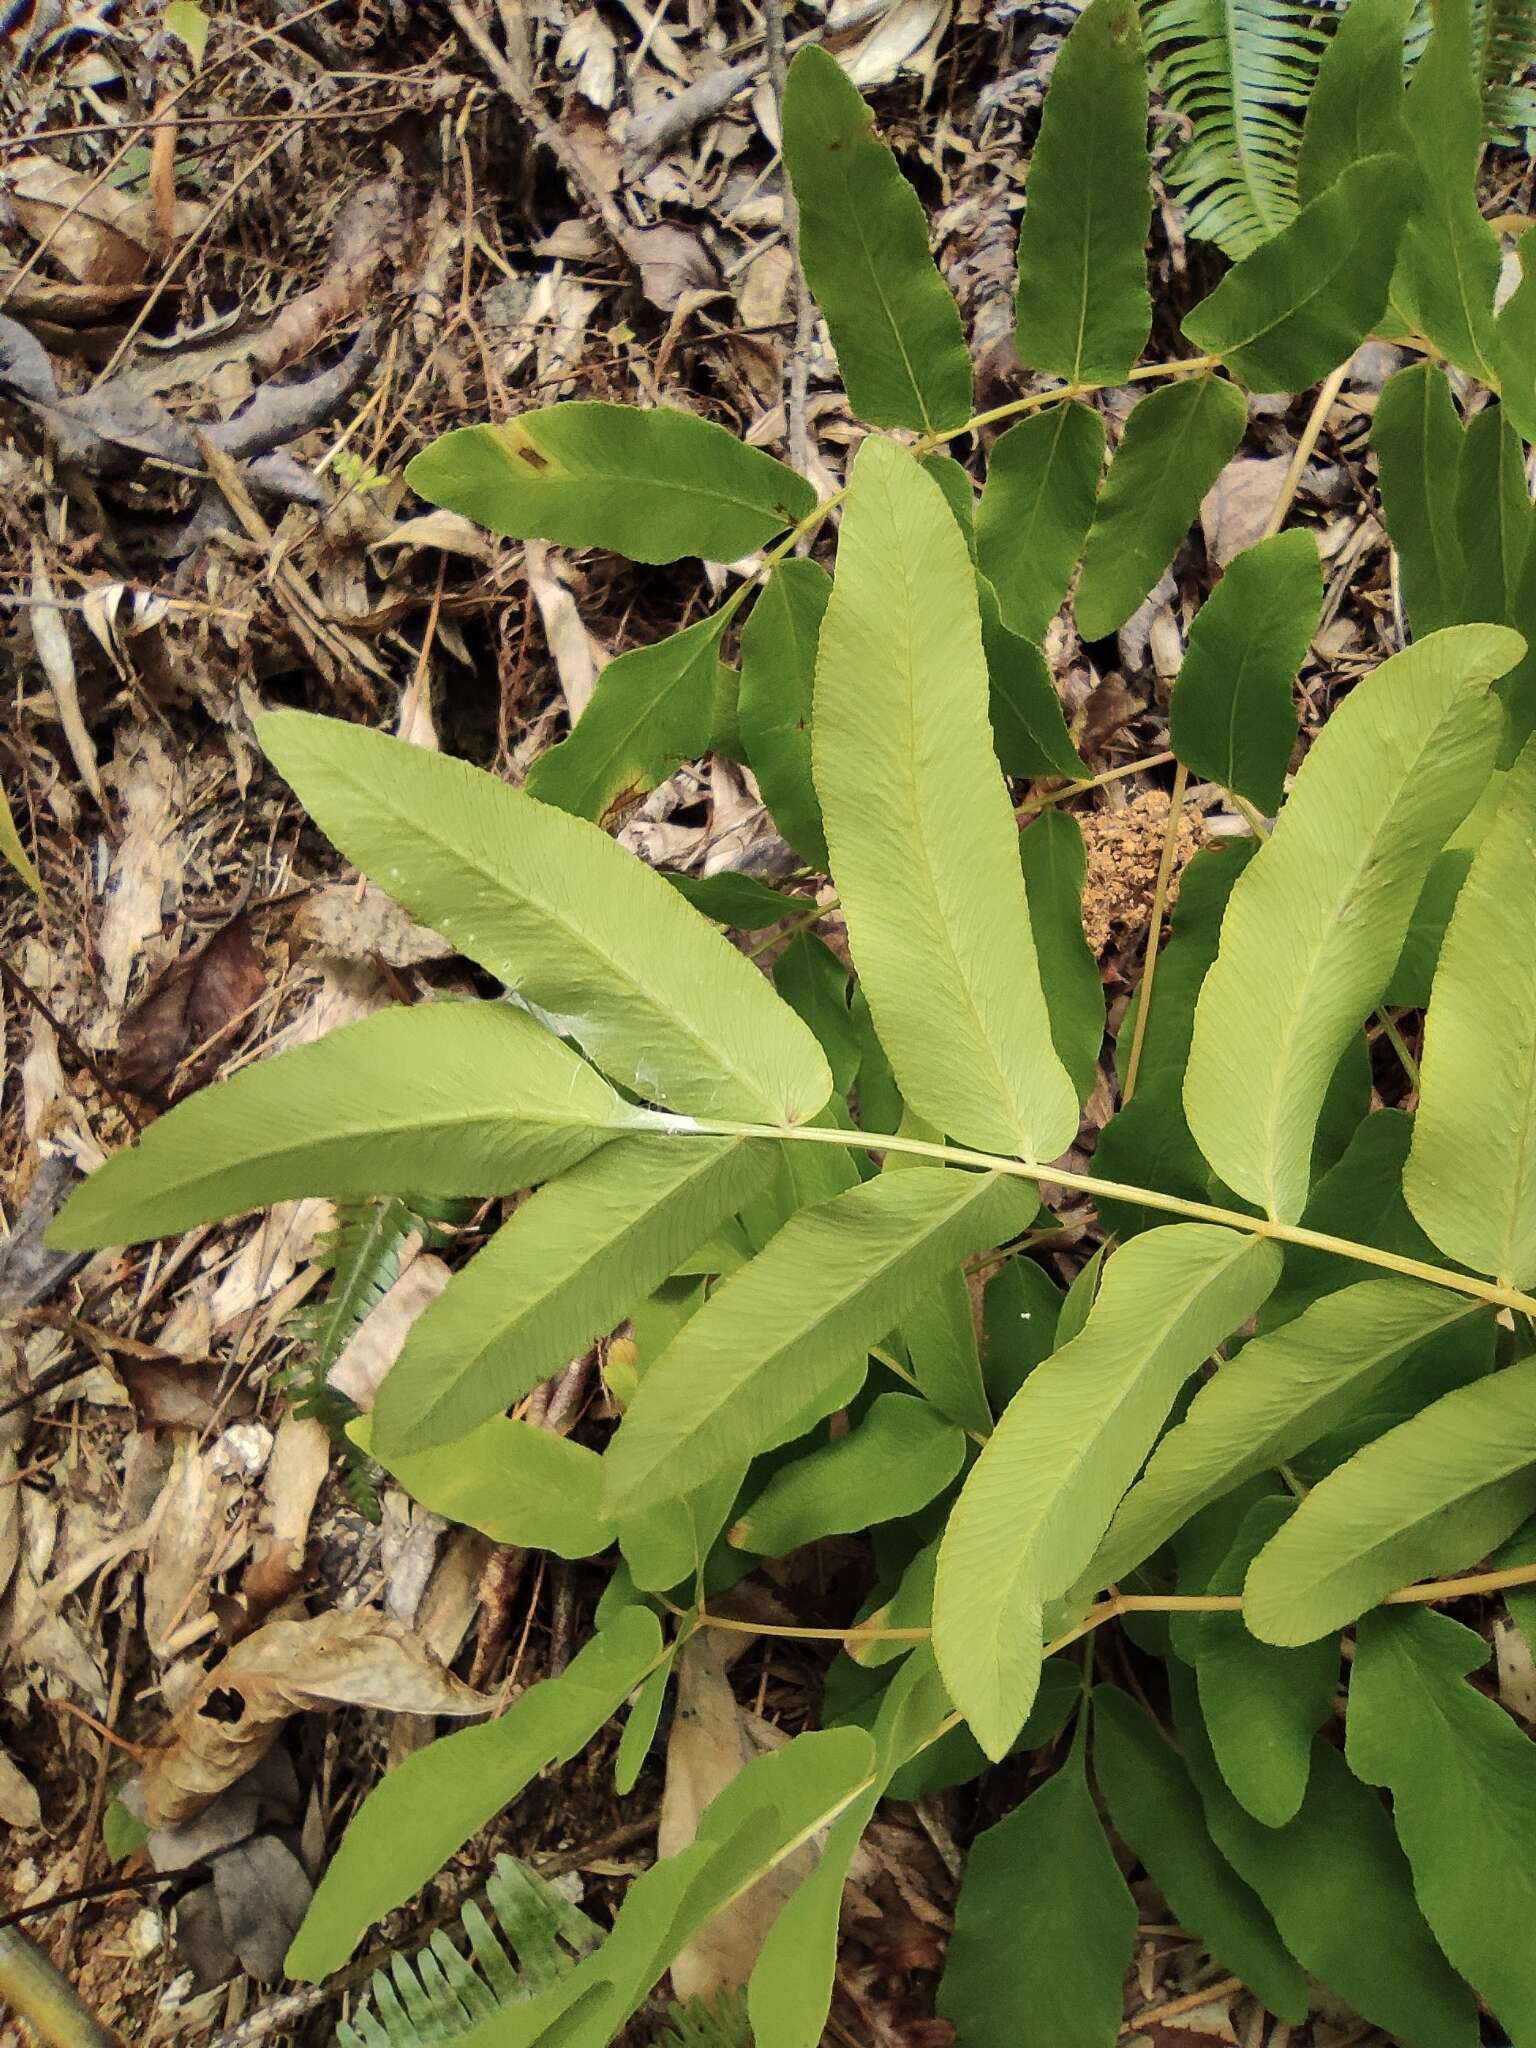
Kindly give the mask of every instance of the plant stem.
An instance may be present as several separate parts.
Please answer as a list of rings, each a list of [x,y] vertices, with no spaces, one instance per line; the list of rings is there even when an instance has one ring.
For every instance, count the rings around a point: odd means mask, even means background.
[[[824,916],[836,911],[841,905],[835,894],[827,904],[816,903],[785,928],[777,930],[746,953],[745,957],[750,961],[754,961],[774,946],[791,939],[804,929],[814,924]]]
[[[1044,809],[1129,775],[1168,764],[1176,758],[1170,749],[1118,765],[1089,778],[1068,783],[1060,789],[1028,798],[1016,810],[1015,819],[1022,819]]]
[[[916,445],[915,452],[922,455],[985,427],[1035,411],[1060,401],[1066,401],[1112,387],[1096,383],[1068,383],[1040,393],[1035,393],[974,415],[960,426],[926,435]],[[1132,370],[1123,382],[1136,382],[1201,374],[1220,366],[1220,356],[1206,355],[1141,366]]]
[[[1122,1091],[1122,1106],[1129,1105],[1133,1098],[1144,1046],[1160,948],[1161,933],[1188,779],[1188,769],[1181,761],[1176,767],[1168,817],[1154,890],[1146,942],[1145,963],[1130,1053]]]
[[[1114,1593],[1090,1607],[1077,1625],[1044,1646],[1043,1656],[1055,1654],[1125,1613],[1242,1612],[1243,1595],[1143,1595]],[[697,1612],[692,1618],[695,1625],[751,1635],[794,1640],[848,1642],[871,1641],[928,1641],[931,1637],[931,1627],[892,1628],[870,1625],[845,1628],[773,1625]],[[1449,1602],[1536,1582],[1536,1565],[1525,1565],[1409,1585],[1387,1593],[1381,1605],[1425,1605]]]
[[[1074,1190],[1095,1198],[1105,1196],[1192,1220],[1212,1223],[1260,1237],[1320,1251],[1444,1288],[1482,1301],[1536,1315],[1536,1297],[1500,1283],[1459,1273],[1328,1233],[1131,1184],[1074,1172],[1057,1166],[922,1140],[823,1125],[768,1125],[657,1114],[654,1125],[677,1133],[833,1144],[874,1151],[898,1152],[946,1164],[974,1168]]]
[[[1279,533],[1291,508],[1303,474],[1325,425],[1329,413],[1347,377],[1349,365],[1348,360],[1338,366],[1323,383],[1295,448],[1275,505],[1265,526],[1262,539],[1272,538]]]

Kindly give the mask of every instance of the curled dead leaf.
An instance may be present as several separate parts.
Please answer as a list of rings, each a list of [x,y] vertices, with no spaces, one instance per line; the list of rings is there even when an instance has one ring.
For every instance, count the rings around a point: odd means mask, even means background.
[[[285,1722],[298,1712],[335,1705],[362,1706],[388,1712],[465,1718],[488,1712],[492,1701],[459,1681],[404,1630],[370,1609],[270,1622],[235,1647],[205,1678],[170,1723],[164,1741],[146,1763],[141,1786],[145,1818],[154,1827],[171,1826],[192,1817],[259,1760],[277,1739]]]
[[[267,990],[266,972],[251,940],[247,918],[242,914],[231,919],[196,952],[175,962],[153,985],[124,1021],[116,1067],[119,1082],[149,1097],[171,1096],[206,1082],[230,1049],[226,1035]]]
[[[143,275],[149,258],[146,242],[134,234],[135,204],[115,187],[46,157],[28,156],[12,160],[5,173],[8,195],[17,220],[35,241],[49,240],[49,254],[79,283],[110,286],[132,284]]]

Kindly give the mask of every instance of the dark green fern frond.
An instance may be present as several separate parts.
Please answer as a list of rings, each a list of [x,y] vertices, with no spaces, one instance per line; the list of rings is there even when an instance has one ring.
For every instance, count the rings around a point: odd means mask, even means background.
[[[370,1986],[371,2004],[337,2027],[337,2048],[430,2048],[468,2033],[478,2022],[557,1983],[601,1938],[601,1928],[532,1870],[502,1855],[487,1888],[487,1899],[499,1926],[501,1939],[474,1901],[465,1906],[461,1918],[471,1953],[465,1956],[441,1929],[413,1958],[397,1954],[388,1973],[376,1972]]]
[[[410,1237],[426,1227],[414,1208],[396,1196],[337,1205],[335,1228],[317,1245],[316,1263],[333,1274],[324,1298],[293,1313],[287,1328],[310,1348],[314,1373],[323,1378],[357,1329],[398,1279],[403,1250]]]
[[[1481,85],[1485,132],[1492,140],[1519,146],[1536,123],[1536,10],[1529,0],[1479,0],[1474,10],[1474,37]]]
[[[713,2001],[693,2000],[684,2006],[673,2005],[669,2011],[669,2028],[659,2039],[658,2048],[752,2048],[752,2036],[748,2018],[745,1990],[719,1993]]]
[[[1327,40],[1321,9],[1292,0],[1154,0],[1144,8],[1145,31],[1165,105],[1188,124],[1190,132],[1168,166],[1167,183],[1184,204],[1189,233],[1214,242],[1236,260],[1281,230],[1296,212],[1296,163],[1302,120]]]
[[[417,1234],[430,1245],[443,1241],[443,1225],[462,1221],[469,1205],[405,1201],[397,1196],[338,1204],[336,1227],[317,1246],[316,1262],[333,1276],[322,1300],[295,1311],[287,1320],[287,1331],[304,1346],[305,1356],[285,1372],[281,1381],[294,1414],[322,1422],[343,1460],[345,1486],[355,1505],[373,1522],[380,1520],[380,1510],[370,1462],[345,1433],[358,1411],[354,1403],[329,1384],[328,1374],[353,1335],[398,1279],[407,1242]]]

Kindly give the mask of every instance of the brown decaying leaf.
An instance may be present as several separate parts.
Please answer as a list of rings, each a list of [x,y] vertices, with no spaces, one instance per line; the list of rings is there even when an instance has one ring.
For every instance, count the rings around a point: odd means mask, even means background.
[[[210,1671],[171,1722],[162,1743],[144,1767],[142,1791],[146,1821],[159,1828],[192,1817],[247,1770],[273,1745],[286,1721],[297,1712],[333,1705],[364,1706],[388,1712],[467,1717],[489,1712],[492,1702],[447,1672],[412,1636],[370,1609],[270,1622],[237,1646]]]
[[[204,1429],[216,1424],[223,1426],[254,1412],[255,1391],[247,1385],[224,1388],[224,1368],[212,1361],[188,1364],[178,1359],[127,1356],[114,1361],[114,1369],[126,1389],[140,1430],[167,1428]]]
[[[116,1078],[125,1086],[154,1099],[167,1099],[209,1081],[229,1046],[221,1035],[260,998],[267,986],[265,971],[251,941],[247,918],[242,914],[231,919],[196,952],[174,963],[136,1004],[124,1021],[116,1063]],[[204,1045],[210,1050],[180,1070]]]
[[[676,1661],[676,1700],[657,1842],[659,1856],[673,1855],[696,1839],[699,1817],[713,1798],[755,1757],[787,1740],[778,1729],[736,1703],[727,1667],[740,1650],[740,1641],[722,1644],[719,1631],[704,1630],[689,1640]],[[670,1974],[678,1998],[701,1997],[745,1984],[768,1932],[787,1899],[814,1864],[816,1849],[806,1844],[710,1921],[674,1960]]]
[[[38,242],[51,235],[48,254],[80,284],[117,286],[132,284],[145,273],[148,249],[128,224],[136,219],[133,202],[109,183],[99,183],[51,158],[31,156],[11,160],[5,176],[10,204],[23,228]]]

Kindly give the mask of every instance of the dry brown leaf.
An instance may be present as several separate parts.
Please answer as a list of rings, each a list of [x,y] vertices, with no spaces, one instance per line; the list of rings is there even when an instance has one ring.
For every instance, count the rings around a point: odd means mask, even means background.
[[[361,961],[378,958],[397,969],[453,957],[453,944],[418,923],[390,897],[370,881],[359,898],[356,884],[336,884],[316,889],[301,907],[296,920],[297,930],[321,951],[346,960]]]
[[[248,919],[240,913],[218,930],[194,953],[174,962],[160,974],[124,1020],[115,1065],[118,1082],[140,1094],[166,1102],[209,1082],[230,1048],[225,1034],[267,991],[266,972],[252,942]]]
[[[252,1977],[265,1983],[281,1975],[284,1957],[306,1913],[314,1889],[297,1857],[276,1835],[265,1833],[253,1835],[213,1861],[213,1885],[225,1942],[242,1967]]]
[[[26,232],[39,242],[50,236],[48,253],[79,283],[118,287],[136,282],[147,268],[148,252],[144,241],[131,230],[137,213],[133,202],[109,183],[99,181],[50,158],[31,156],[11,160],[4,173],[11,207]]]
[[[154,727],[126,725],[119,730],[111,777],[127,821],[126,832],[113,855],[97,937],[103,997],[98,1013],[89,1018],[82,1035],[86,1044],[102,1049],[114,1045],[129,986],[151,952],[152,964],[158,964],[163,918],[178,905],[189,867],[183,832],[184,786],[182,771]]]
[[[288,1413],[280,1424],[264,1477],[263,1498],[251,1560],[240,1585],[247,1623],[262,1618],[303,1584],[311,1518],[330,1463],[330,1440],[322,1424]]]
[[[86,727],[80,705],[75,665],[64,618],[53,602],[55,593],[46,566],[46,555],[41,542],[34,540],[32,548],[32,602],[29,614],[35,650],[53,693],[72,758],[80,776],[99,804],[103,801],[102,786],[94,747]]]
[[[1279,499],[1288,466],[1286,458],[1239,457],[1226,465],[1200,506],[1200,521],[1210,559],[1222,568],[1261,538]]]
[[[41,1824],[41,1809],[39,1796],[34,1786],[5,1751],[0,1749],[0,1819],[9,1827],[19,1829],[35,1828]]]
[[[242,1489],[228,1458],[215,1459],[213,1446],[203,1449],[183,1438],[176,1442],[173,1463],[156,1514],[143,1581],[144,1630],[152,1652],[162,1663],[175,1653],[178,1640],[189,1626],[195,1629],[207,1613],[214,1576],[238,1561],[244,1546],[240,1536],[231,1534],[230,1519]]]
[[[193,1816],[253,1765],[276,1740],[285,1722],[298,1712],[335,1705],[362,1706],[386,1712],[465,1718],[489,1712],[492,1701],[459,1681],[405,1631],[369,1609],[269,1622],[233,1649],[204,1679],[171,1722],[163,1743],[146,1764],[142,1782],[145,1819],[155,1827],[174,1825]]]
[[[452,1273],[444,1261],[434,1256],[412,1256],[412,1241],[408,1241],[401,1254],[404,1268],[398,1279],[346,1344],[329,1375],[329,1384],[342,1392],[365,1412],[371,1411],[379,1384],[395,1361],[415,1320],[445,1288]]]
[[[895,4],[852,48],[835,51],[852,82],[865,89],[892,82],[902,69],[930,74],[941,39],[952,15],[951,0],[895,0]],[[860,14],[861,0],[840,0],[831,11],[828,22],[829,44],[835,49],[839,16]]]
[[[224,1387],[224,1370],[212,1360],[189,1364],[172,1358],[126,1356],[115,1360],[114,1369],[126,1390],[140,1430],[167,1428],[204,1429],[217,1422],[221,1424],[252,1414],[255,1404],[254,1390],[248,1386]]]
[[[784,1734],[736,1702],[727,1667],[740,1652],[740,1644],[721,1643],[721,1631],[703,1630],[691,1638],[677,1658],[675,1705],[657,1839],[658,1856],[665,1858],[690,1845],[696,1837],[700,1816],[713,1798],[755,1757],[784,1743]],[[670,1971],[677,1997],[709,1996],[717,1990],[744,1985],[777,1913],[814,1864],[815,1847],[808,1845],[792,1854],[717,1916],[677,1956]]]
[[[597,678],[610,658],[587,631],[570,587],[563,574],[563,559],[542,542],[527,542],[525,549],[525,572],[543,624],[546,641],[555,664],[569,719],[573,725],[584,712],[594,692]]]
[[[405,213],[404,193],[394,180],[386,178],[369,181],[352,194],[339,215],[330,247],[326,272],[318,285],[296,296],[281,309],[252,350],[252,359],[260,373],[267,376],[307,355],[339,321],[362,308],[381,262],[399,239]]]

